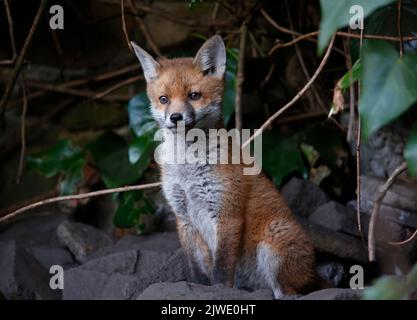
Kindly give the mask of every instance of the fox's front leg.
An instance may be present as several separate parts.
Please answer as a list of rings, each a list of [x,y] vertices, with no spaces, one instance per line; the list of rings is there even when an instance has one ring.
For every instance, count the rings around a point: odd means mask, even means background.
[[[200,235],[187,220],[177,217],[177,228],[181,244],[185,252],[186,253],[189,271],[189,280],[192,282],[209,285],[210,281],[207,275],[208,272],[211,268],[211,259],[208,247]]]
[[[222,283],[230,287],[233,287],[236,266],[238,258],[242,234],[243,220],[239,217],[223,217],[219,219],[217,227],[217,239],[216,248],[214,256],[214,265],[212,273],[212,283]]]

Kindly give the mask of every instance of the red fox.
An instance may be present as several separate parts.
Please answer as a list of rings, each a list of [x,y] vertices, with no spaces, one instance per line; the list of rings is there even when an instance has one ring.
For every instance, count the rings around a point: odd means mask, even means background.
[[[271,181],[264,175],[242,175],[243,165],[229,164],[170,164],[161,166],[164,195],[175,212],[180,241],[188,260],[191,281],[207,284],[222,283],[228,286],[250,289],[271,288],[276,299],[305,292],[316,280],[314,250],[312,243],[303,229],[297,224],[290,211]],[[187,129],[194,128],[205,130],[223,127],[221,107],[224,88],[224,78],[226,66],[226,51],[222,38],[217,35],[207,40],[194,58],[161,59],[157,61],[141,48],[132,42],[135,53],[142,66],[147,85],[147,94],[151,103],[151,113],[160,126],[174,131],[178,122],[183,120]]]

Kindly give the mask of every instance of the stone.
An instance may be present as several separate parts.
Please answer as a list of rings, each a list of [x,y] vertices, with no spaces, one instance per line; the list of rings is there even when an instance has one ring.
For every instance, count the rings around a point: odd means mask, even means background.
[[[356,221],[356,213],[350,208],[334,201],[330,201],[322,205],[315,210],[309,217],[309,221],[315,224],[325,227],[334,231],[341,232],[356,236],[360,236],[358,229]]]
[[[294,214],[300,217],[307,218],[320,206],[328,202],[329,198],[325,192],[321,188],[315,184],[309,181],[297,178],[292,178],[288,183],[283,186],[281,193],[289,207],[290,207]]]
[[[10,241],[6,242],[0,242],[0,290],[6,299],[45,299],[49,300],[56,299],[60,299],[61,293],[57,290],[52,290],[49,286],[50,274],[40,264],[34,257],[21,248],[18,248],[15,241]]]
[[[56,229],[61,223],[67,219],[68,215],[56,210],[50,211],[43,211],[38,214],[21,219],[6,225],[0,229],[0,241],[5,241],[14,240],[20,246],[25,247],[29,247],[41,245],[46,245],[52,247],[60,247],[56,233]]]
[[[63,248],[54,248],[43,246],[35,246],[27,249],[28,252],[37,259],[42,266],[48,271],[52,265],[59,265],[65,268],[66,265],[74,264],[74,260],[71,254],[67,249]]]
[[[110,236],[89,225],[75,222],[65,221],[57,227],[57,234],[60,241],[63,244],[72,252],[78,262],[82,262],[86,260],[87,256],[99,249],[105,247],[109,246],[114,243]]]
[[[403,152],[406,140],[409,135],[409,130],[404,128],[410,127],[408,125],[399,120],[387,126],[385,126],[373,134],[361,143],[361,153],[360,162],[361,172],[365,172],[370,175],[383,178],[387,178],[403,161]],[[351,154],[355,156],[356,150],[355,139],[352,139],[351,146]]]
[[[91,260],[87,262],[80,267],[83,269],[92,270],[103,273],[108,274],[116,273],[127,274],[132,274],[135,270],[135,266],[138,258],[138,254],[137,250],[128,250],[130,251],[118,252],[105,256],[95,259]]]
[[[65,273],[64,281],[63,300],[89,300],[100,299],[105,286],[109,279],[109,275],[104,273],[91,270],[86,270],[81,267],[77,267],[67,270]]]
[[[114,245],[100,249],[95,252],[87,258],[87,260],[96,258],[97,257],[110,254],[116,252],[125,251],[130,249],[143,250],[150,250],[160,252],[171,252],[181,247],[178,236],[176,232],[158,232],[150,234],[137,236],[135,235],[127,235],[123,237],[118,241]]]
[[[119,300],[132,299],[137,296],[150,285],[157,282],[173,282],[185,280],[186,276],[186,265],[185,258],[181,249],[171,252],[161,252],[144,250],[140,251],[132,250],[124,252],[115,253],[105,256],[99,257],[89,261],[83,265],[66,271],[65,278],[65,284],[63,296],[63,300],[83,299],[114,299]]]
[[[328,288],[330,289],[325,289],[313,292],[303,296],[296,298],[296,300],[359,300],[360,298],[360,290],[349,289],[343,288]]]
[[[388,191],[382,202],[380,209],[380,217],[387,219],[412,228],[417,228],[417,202],[415,196],[417,192],[417,186],[413,183],[400,182],[396,181]],[[361,212],[371,214],[374,204],[374,200],[378,193],[380,186],[385,183],[385,179],[380,179],[368,176],[361,176],[361,199],[360,208]],[[351,204],[356,207],[355,203]]]
[[[320,277],[326,281],[334,287],[339,287],[346,276],[346,272],[344,267],[342,264],[335,262],[327,262],[323,263],[319,263],[316,269]]]
[[[141,293],[136,299],[139,300],[274,300],[273,292],[268,289],[264,289],[251,292],[235,288],[227,287],[221,284],[217,284],[212,286],[207,286],[184,281],[172,283],[168,282],[152,284]]]
[[[322,252],[341,258],[347,259],[351,259],[357,262],[364,263],[368,263],[367,253],[366,249],[361,241],[357,238],[346,234],[340,233],[310,222],[304,219],[299,219],[300,224],[302,225],[309,235],[312,240],[316,250]]]

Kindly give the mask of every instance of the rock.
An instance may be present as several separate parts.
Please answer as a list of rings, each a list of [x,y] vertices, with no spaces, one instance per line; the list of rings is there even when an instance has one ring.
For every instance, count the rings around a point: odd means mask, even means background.
[[[227,287],[221,284],[217,284],[213,286],[206,286],[182,281],[173,283],[166,282],[153,284],[144,290],[137,298],[137,300],[273,300],[274,297],[272,291],[268,289],[264,289],[252,292],[247,291],[234,288]]]
[[[306,218],[312,213],[320,206],[328,202],[329,198],[326,193],[322,190],[315,184],[309,181],[297,178],[293,178],[286,184],[285,184],[281,191],[281,193],[289,206],[295,215]]]
[[[349,289],[337,288],[331,288],[329,289],[325,289],[313,292],[304,296],[299,297],[295,300],[359,300],[360,298],[360,290]]]
[[[417,185],[413,183],[400,182],[396,181],[388,191],[383,200],[380,210],[380,216],[390,220],[412,228],[417,228],[417,202],[415,196],[417,192]],[[374,205],[374,200],[378,193],[379,187],[385,183],[385,179],[380,179],[368,176],[361,176],[361,212],[370,214]]]
[[[345,269],[343,265],[339,263],[335,262],[325,262],[327,263],[322,263],[317,266],[317,271],[320,277],[322,278],[330,284],[335,287],[337,287],[341,284],[344,279],[346,275]]]
[[[356,221],[356,213],[350,208],[338,203],[334,201],[330,201],[322,205],[315,210],[309,217],[309,221],[315,224],[320,225],[327,228],[338,232],[342,232],[356,236],[360,236],[358,229]]]
[[[175,251],[170,253],[141,250],[135,273],[145,282],[151,283],[167,281],[170,282],[185,280],[187,273],[187,265],[185,256],[181,248]]]
[[[65,268],[66,265],[74,264],[74,260],[71,254],[67,249],[63,248],[54,248],[43,246],[34,246],[36,247],[31,247],[26,250],[37,259],[42,266],[48,271],[52,265],[59,265]]]
[[[173,252],[161,252],[142,250],[143,251],[130,250],[96,258],[78,267],[66,271],[63,299],[67,300],[78,299],[114,299],[119,300],[132,299],[137,296],[152,283],[168,281],[173,282],[185,280],[186,276],[186,265],[185,258],[181,250],[177,250]]]
[[[176,232],[161,232],[159,233],[154,233],[147,235],[141,235],[137,236],[133,235],[127,235],[121,238],[117,243],[112,246],[107,247],[100,249],[87,258],[87,260],[110,254],[116,252],[125,251],[130,249],[143,250],[150,250],[160,252],[171,252],[181,247],[178,236]]]
[[[363,244],[358,238],[334,231],[316,224],[311,223],[304,219],[299,219],[300,224],[305,228],[313,242],[316,250],[318,251],[327,253],[337,257],[354,260],[361,263],[367,263],[368,261],[366,249]]]
[[[95,228],[85,224],[67,221],[65,221],[57,227],[57,234],[59,239],[74,255],[77,261],[84,262],[87,256],[99,249],[113,244],[111,237]]]
[[[105,286],[108,281],[110,276],[104,273],[91,270],[86,270],[81,267],[77,267],[66,271],[65,274],[64,281],[63,300],[87,300],[100,299],[102,295]]]
[[[388,126],[382,128],[373,134],[365,141],[361,142],[361,155],[360,160],[361,172],[365,172],[373,176],[384,178],[388,177],[403,161],[403,153],[405,142],[410,132],[405,132],[409,126],[405,124],[400,124],[401,120],[396,122]],[[354,156],[356,148],[354,139],[352,139],[351,148],[351,152]]]
[[[55,290],[50,289],[49,285],[50,275],[39,263],[35,258],[22,249],[17,247],[15,241],[10,241],[8,242],[0,242],[0,290],[7,299],[60,299],[60,292]]]
[[[130,251],[119,252],[88,261],[80,268],[84,269],[91,270],[108,274],[117,273],[126,274],[130,274],[134,273],[136,263],[138,258],[138,254],[137,250],[128,250]]]
[[[27,247],[38,246],[38,245],[54,247],[59,247],[59,242],[56,233],[57,226],[68,218],[68,214],[64,214],[56,210],[53,211],[43,211],[36,216],[32,216],[27,218],[21,219],[11,223],[0,229],[0,241],[4,241],[15,240],[18,246]]]

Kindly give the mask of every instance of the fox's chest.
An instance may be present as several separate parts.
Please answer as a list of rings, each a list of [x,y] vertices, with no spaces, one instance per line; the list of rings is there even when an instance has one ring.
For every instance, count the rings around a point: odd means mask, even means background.
[[[210,165],[189,165],[170,165],[164,166],[163,187],[164,194],[175,213],[178,217],[186,220],[194,226],[202,235],[209,245],[209,247],[213,247],[215,242],[216,226],[221,207],[222,197],[224,191],[219,179]]]

